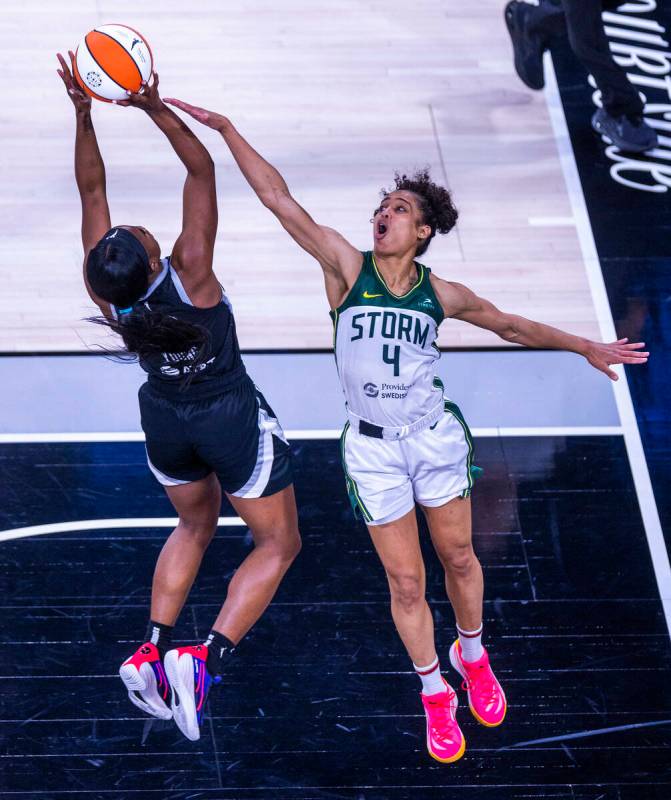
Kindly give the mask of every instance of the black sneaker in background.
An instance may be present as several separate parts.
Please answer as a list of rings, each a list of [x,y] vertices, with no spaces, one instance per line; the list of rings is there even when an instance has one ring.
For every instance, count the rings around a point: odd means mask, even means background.
[[[504,15],[507,28],[510,35],[514,53],[514,66],[519,77],[526,86],[537,91],[544,87],[543,54],[547,46],[546,40],[538,34],[529,31],[529,16],[535,8],[527,3],[511,0],[505,7]]]
[[[640,153],[651,149],[657,146],[658,140],[656,132],[645,121],[642,115],[623,115],[619,117],[614,117],[608,114],[605,109],[601,108],[594,113],[591,122],[593,129],[599,134],[610,140],[612,144],[624,152]]]

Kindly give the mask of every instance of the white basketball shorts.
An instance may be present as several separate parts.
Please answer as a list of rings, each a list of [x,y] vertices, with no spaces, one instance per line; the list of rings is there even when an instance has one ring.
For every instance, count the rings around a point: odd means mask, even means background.
[[[356,516],[363,518],[367,525],[379,525],[396,520],[412,510],[416,502],[423,506],[438,507],[457,497],[466,497],[470,495],[473,482],[473,444],[469,429],[458,407],[450,401],[445,401],[445,413],[433,427],[399,440],[385,440],[360,434],[347,423],[341,437],[341,453],[349,498]]]

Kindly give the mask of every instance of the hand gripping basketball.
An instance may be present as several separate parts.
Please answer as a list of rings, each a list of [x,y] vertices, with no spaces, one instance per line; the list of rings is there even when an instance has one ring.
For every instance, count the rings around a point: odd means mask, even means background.
[[[163,106],[163,102],[159,95],[158,89],[159,83],[159,75],[154,71],[151,76],[152,80],[151,84],[145,81],[142,82],[139,92],[135,93],[127,91],[128,100],[111,101],[117,105],[122,106],[131,106],[136,107],[148,112],[152,112],[160,110]]]
[[[87,95],[75,81],[71,70],[61,53],[57,53],[57,58],[61,66],[57,71],[63,82],[70,98],[78,112],[89,110],[91,106],[91,97]],[[74,68],[74,52],[68,51],[71,63]]]

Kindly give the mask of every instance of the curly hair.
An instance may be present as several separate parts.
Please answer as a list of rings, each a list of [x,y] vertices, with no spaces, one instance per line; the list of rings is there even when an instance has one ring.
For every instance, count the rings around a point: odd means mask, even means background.
[[[431,229],[430,237],[417,244],[416,255],[420,256],[425,252],[436,233],[447,234],[456,224],[458,217],[458,212],[453,202],[450,192],[445,188],[432,181],[428,167],[417,171],[411,176],[396,172],[394,177],[395,185],[394,189],[381,189],[381,196],[387,196],[391,191],[406,190],[412,192],[419,198],[423,224],[428,225]]]

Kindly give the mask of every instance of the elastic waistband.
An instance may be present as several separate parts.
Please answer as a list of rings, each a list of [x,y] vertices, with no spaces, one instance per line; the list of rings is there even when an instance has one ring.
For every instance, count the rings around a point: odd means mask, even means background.
[[[194,381],[185,388],[182,388],[182,381],[165,381],[152,375],[148,375],[147,384],[155,394],[177,401],[187,401],[197,400],[225,393],[239,387],[245,380],[249,380],[244,365],[240,365],[238,368],[222,376],[211,377],[205,380]]]
[[[385,440],[397,440],[402,439],[422,431],[429,427],[442,417],[445,412],[444,400],[429,412],[412,423],[402,426],[379,426],[355,415],[348,407],[347,413],[351,428],[362,435]]]

